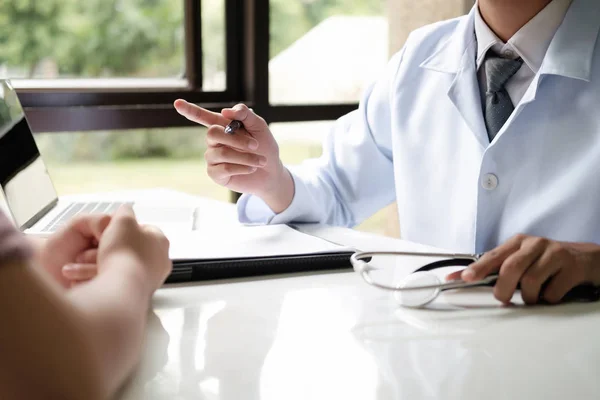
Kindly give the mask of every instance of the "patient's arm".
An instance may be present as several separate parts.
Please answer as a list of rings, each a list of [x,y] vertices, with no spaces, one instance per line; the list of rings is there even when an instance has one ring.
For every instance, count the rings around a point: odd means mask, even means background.
[[[67,291],[44,269],[35,267],[19,232],[10,232],[0,218],[0,398],[65,399],[104,399],[114,394],[139,359],[150,298],[169,273],[168,242],[161,233],[151,228],[138,226],[131,209],[124,209],[117,214],[102,235],[98,251],[98,274],[94,279]]]
[[[89,332],[89,327],[82,313],[53,285],[48,277],[41,275],[26,262],[14,262],[0,266],[0,353],[0,398],[57,398],[72,399],[81,398],[98,399],[103,397],[101,374],[93,350],[92,337]]]
[[[0,398],[104,399],[115,391],[133,367],[139,355],[147,312],[150,290],[138,282],[143,282],[134,269],[125,265],[109,270],[94,280],[73,290],[68,297],[49,278],[23,262],[0,266],[0,364]]]

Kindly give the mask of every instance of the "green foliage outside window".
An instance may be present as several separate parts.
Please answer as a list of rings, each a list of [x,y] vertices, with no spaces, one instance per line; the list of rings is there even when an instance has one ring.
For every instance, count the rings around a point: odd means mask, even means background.
[[[32,78],[181,77],[185,73],[184,46],[183,0],[0,0],[0,77]],[[100,132],[89,134],[48,135],[39,142],[47,158],[62,162],[78,160],[97,161],[138,158],[175,157],[180,158],[203,158],[204,143],[200,128],[196,131],[183,129],[177,134],[161,134],[160,130],[138,130],[125,132]],[[270,50],[272,58],[293,43],[326,18],[335,15],[382,15],[386,0],[271,0],[271,33]],[[208,78],[225,70],[225,55],[224,0],[202,0],[203,48],[204,73]]]
[[[11,0],[0,2],[0,65],[7,64],[12,77],[37,77],[41,75],[37,70],[45,60],[57,66],[59,77],[166,76],[178,76],[183,72],[183,9],[181,1],[163,0],[43,0]]]

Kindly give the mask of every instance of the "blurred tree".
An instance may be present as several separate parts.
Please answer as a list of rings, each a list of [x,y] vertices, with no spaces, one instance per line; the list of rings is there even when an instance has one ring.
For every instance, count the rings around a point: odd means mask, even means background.
[[[75,0],[1,0],[0,5],[0,62],[26,70],[23,77],[33,77],[37,66],[44,58],[55,62],[61,77],[152,76],[179,75],[183,74],[183,2],[167,0],[88,0],[84,2]]]
[[[174,70],[180,76],[183,71],[182,1],[134,0],[88,0],[84,2],[78,2],[74,9],[72,22],[70,28],[72,36],[68,46],[63,46],[64,52],[58,55],[61,72],[78,76],[150,76],[173,75]]]
[[[7,62],[14,65],[20,66],[26,70],[28,76],[32,76],[35,68],[42,59],[50,54],[58,42],[63,40],[64,32],[61,26],[69,7],[64,7],[65,0],[46,0],[42,1],[28,0],[1,0],[0,5],[0,64]]]
[[[152,77],[181,76],[184,72],[184,49],[183,0],[0,0],[0,67],[7,66],[13,77],[37,77],[42,75],[38,70],[43,61],[54,65],[59,77]],[[178,135],[161,134],[157,131],[137,130],[124,135],[119,132],[86,135],[68,135],[52,141],[55,145],[48,153],[66,161],[72,158],[105,159],[124,157],[173,156],[201,156],[204,144],[201,136],[194,131],[184,130]],[[270,46],[271,57],[275,56],[325,19],[333,15],[383,15],[386,0],[270,0],[271,9]],[[204,72],[207,77],[221,73],[225,68],[224,0],[202,0],[204,64]]]
[[[134,76],[141,77],[182,75],[184,62],[183,11],[183,1],[163,0],[0,0],[0,64],[26,69],[26,77],[32,77],[38,64],[46,58],[56,62],[60,76]],[[340,14],[351,15],[382,15],[386,0],[271,0],[271,58],[276,55],[329,16]],[[209,74],[224,70],[224,0],[203,0],[204,44],[206,60],[205,71]]]

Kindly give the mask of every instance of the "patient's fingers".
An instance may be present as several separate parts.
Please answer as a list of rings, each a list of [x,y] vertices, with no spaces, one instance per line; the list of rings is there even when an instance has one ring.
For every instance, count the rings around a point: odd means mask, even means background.
[[[97,260],[98,250],[96,249],[88,249],[76,257],[76,263],[85,264],[95,264]]]
[[[97,265],[84,263],[85,264],[69,264],[65,265],[62,269],[62,273],[64,277],[72,281],[80,281],[89,280],[93,278],[97,275]]]

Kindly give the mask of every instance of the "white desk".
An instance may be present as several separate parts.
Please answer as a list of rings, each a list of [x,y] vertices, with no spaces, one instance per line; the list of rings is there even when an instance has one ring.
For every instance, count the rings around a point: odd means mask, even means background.
[[[550,307],[500,307],[488,289],[468,293],[445,293],[427,310],[408,310],[397,307],[390,295],[368,286],[355,273],[330,273],[317,275],[174,285],[160,290],[155,295],[142,364],[119,397],[123,399],[289,400],[325,399],[329,400],[422,399],[589,399],[600,397],[600,304],[572,304]],[[335,241],[363,249],[388,248],[415,248],[407,243],[337,228],[314,231]],[[216,206],[222,214],[210,213],[212,221],[231,221],[232,207]],[[414,269],[417,265],[413,259],[402,268]]]

